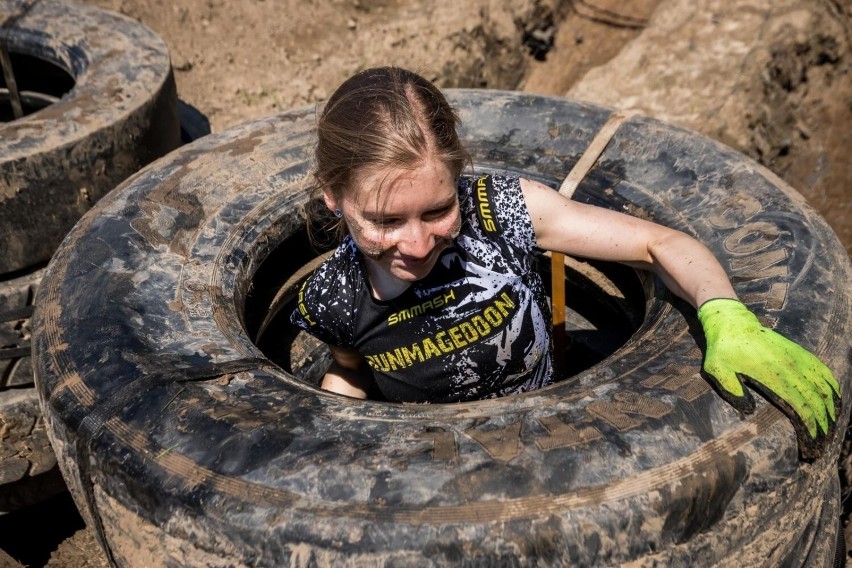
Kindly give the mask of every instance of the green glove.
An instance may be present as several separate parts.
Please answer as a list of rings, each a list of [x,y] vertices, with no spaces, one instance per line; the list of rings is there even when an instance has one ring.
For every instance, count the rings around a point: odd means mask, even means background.
[[[745,381],[782,410],[791,420],[795,428],[802,457],[808,459],[819,457],[822,447],[833,431],[840,402],[840,386],[829,368],[810,352],[779,334],[761,325],[758,320],[740,301],[723,298],[706,301],[698,310],[698,317],[703,327],[707,343],[703,371],[716,385],[722,396],[743,413],[754,412],[755,404],[752,395],[742,386]]]

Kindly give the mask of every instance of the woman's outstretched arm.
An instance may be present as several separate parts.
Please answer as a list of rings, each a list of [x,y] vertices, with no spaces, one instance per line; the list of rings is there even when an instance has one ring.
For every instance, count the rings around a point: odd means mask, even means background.
[[[829,439],[834,435],[840,402],[840,386],[829,368],[810,352],[763,325],[737,298],[727,274],[709,249],[695,239],[681,232],[623,214],[571,201],[546,186],[522,179],[522,187],[535,232],[538,246],[548,250],[595,259],[615,261],[651,270],[659,275],[670,290],[696,307],[706,340],[703,368],[705,377],[712,382],[723,397],[744,413],[753,412],[755,404],[746,384],[760,391],[790,418],[797,433],[801,455],[806,458],[818,457]]]
[[[593,259],[615,261],[655,272],[671,291],[697,308],[706,301],[715,298],[733,298],[737,297],[724,270],[710,250],[697,240],[679,231],[621,213],[569,200],[550,188],[539,183],[523,179],[521,185],[534,228],[538,246],[543,249]]]

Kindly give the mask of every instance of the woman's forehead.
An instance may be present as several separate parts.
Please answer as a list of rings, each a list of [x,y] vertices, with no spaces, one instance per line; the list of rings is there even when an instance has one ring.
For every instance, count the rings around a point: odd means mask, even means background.
[[[387,213],[398,210],[402,211],[412,207],[433,206],[447,202],[452,202],[456,195],[456,180],[446,165],[437,160],[426,160],[416,168],[384,168],[366,172],[358,178],[348,196],[349,200],[365,212]]]

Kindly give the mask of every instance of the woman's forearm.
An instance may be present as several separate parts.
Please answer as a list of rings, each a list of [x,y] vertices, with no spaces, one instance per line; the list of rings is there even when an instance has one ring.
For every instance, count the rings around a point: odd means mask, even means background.
[[[697,307],[711,298],[737,298],[728,276],[711,251],[697,240],[677,230],[621,213],[568,200],[540,183],[521,179],[521,185],[539,246],[544,249],[582,257],[620,262],[657,273],[672,292]]]
[[[332,362],[321,383],[321,388],[339,394],[361,399],[366,399],[373,384],[372,376],[362,356],[356,351],[352,349],[328,345],[332,356]]]
[[[695,239],[683,233],[669,229],[660,239],[649,242],[648,251],[652,260],[649,266],[643,266],[658,274],[672,293],[686,300],[696,308],[708,300],[716,298],[738,298],[728,276],[711,251],[704,245]],[[640,266],[646,263],[635,263]]]

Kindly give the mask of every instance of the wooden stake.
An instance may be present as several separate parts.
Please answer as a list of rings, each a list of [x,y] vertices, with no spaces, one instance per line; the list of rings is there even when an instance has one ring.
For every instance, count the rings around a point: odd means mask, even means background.
[[[4,41],[0,41],[0,66],[2,68],[5,81],[9,94],[14,117],[15,119],[19,119],[23,117],[23,109],[13,70],[12,71],[11,61]]]

